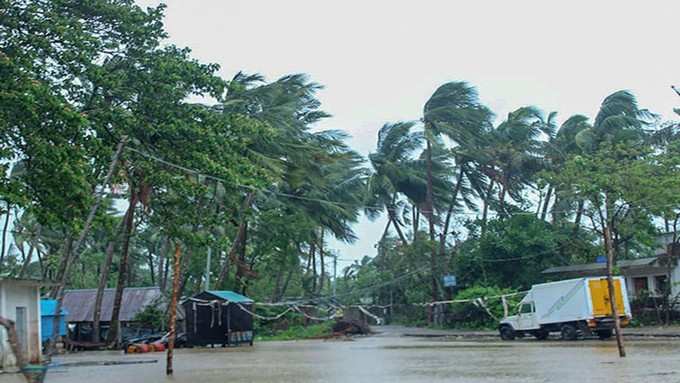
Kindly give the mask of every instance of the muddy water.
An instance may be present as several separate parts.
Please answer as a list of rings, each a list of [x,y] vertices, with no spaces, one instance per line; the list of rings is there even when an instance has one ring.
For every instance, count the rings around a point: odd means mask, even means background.
[[[530,340],[519,342],[502,342],[493,340],[453,341],[401,337],[399,331],[393,328],[381,335],[349,341],[260,342],[251,348],[179,350],[176,356],[174,378],[167,379],[163,376],[165,365],[164,354],[122,355],[115,353],[83,353],[60,358],[61,363],[72,363],[80,361],[157,359],[159,363],[92,367],[64,367],[52,369],[46,383],[76,382],[122,383],[127,382],[185,382],[192,383],[233,382],[527,382],[636,382],[653,379],[669,382],[680,381],[680,341],[641,340],[628,342],[629,358],[618,359],[615,342],[585,341],[569,342],[555,341],[541,342]]]

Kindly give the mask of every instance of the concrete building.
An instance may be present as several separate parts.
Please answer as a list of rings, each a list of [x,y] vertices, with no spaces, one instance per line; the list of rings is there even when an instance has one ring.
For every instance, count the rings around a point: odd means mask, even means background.
[[[40,287],[42,283],[36,280],[16,279],[8,279],[0,278],[0,316],[14,321],[17,334],[24,358],[31,363],[39,363],[42,357],[41,340],[40,303]],[[13,372],[17,370],[16,359],[9,345],[7,331],[0,326],[0,367],[2,371]]]

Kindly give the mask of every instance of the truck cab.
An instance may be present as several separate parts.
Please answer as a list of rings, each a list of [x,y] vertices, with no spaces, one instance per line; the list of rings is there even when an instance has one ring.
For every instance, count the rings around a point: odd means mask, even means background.
[[[533,300],[533,295],[530,291],[514,309],[515,314],[507,316],[501,320],[499,327],[501,338],[505,340],[512,340],[517,336],[532,335],[539,339],[546,339],[549,333],[547,330],[542,330],[537,318],[535,302]]]

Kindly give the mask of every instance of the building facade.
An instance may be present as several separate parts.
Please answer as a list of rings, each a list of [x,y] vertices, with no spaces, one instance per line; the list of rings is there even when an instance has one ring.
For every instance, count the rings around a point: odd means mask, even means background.
[[[42,357],[40,307],[40,281],[19,279],[0,279],[0,316],[7,319],[14,321],[20,347],[25,360],[31,363],[39,363]],[[0,326],[0,368],[6,372],[17,372],[16,359],[9,344],[7,331]]]

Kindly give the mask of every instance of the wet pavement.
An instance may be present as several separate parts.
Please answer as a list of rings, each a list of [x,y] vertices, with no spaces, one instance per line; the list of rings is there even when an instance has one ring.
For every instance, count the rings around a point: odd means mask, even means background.
[[[261,342],[252,347],[221,349],[185,349],[177,351],[175,361],[175,377],[164,378],[165,353],[125,355],[115,352],[86,352],[59,357],[56,361],[63,366],[50,369],[46,383],[81,382],[186,382],[195,383],[230,382],[505,382],[635,382],[657,379],[668,382],[680,382],[680,340],[666,339],[632,340],[627,343],[628,358],[618,359],[615,341],[587,340],[570,342],[554,340],[541,342],[531,339],[509,342],[503,342],[492,339],[462,340],[404,337],[406,329],[397,327],[382,327],[381,334],[352,340]],[[102,361],[134,362],[147,360],[153,363],[100,366],[91,365]],[[20,382],[6,375],[0,377],[0,382]],[[75,367],[77,362],[83,362],[87,366]]]

